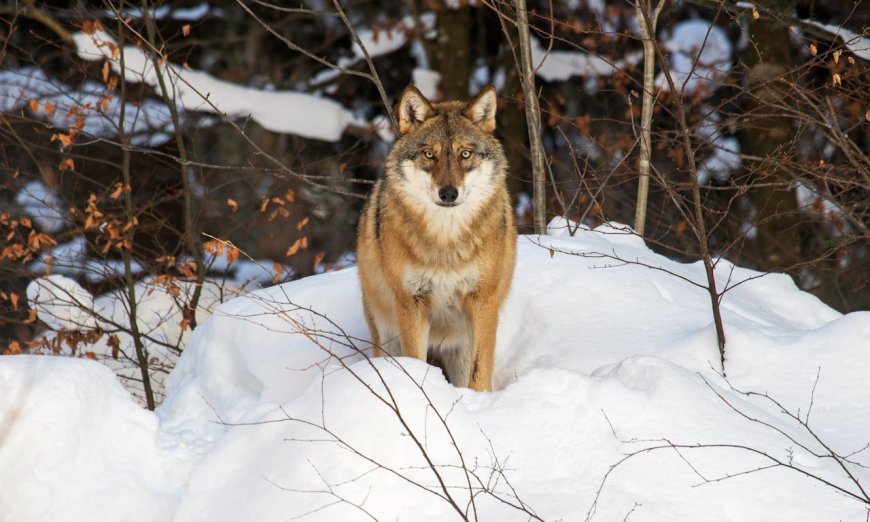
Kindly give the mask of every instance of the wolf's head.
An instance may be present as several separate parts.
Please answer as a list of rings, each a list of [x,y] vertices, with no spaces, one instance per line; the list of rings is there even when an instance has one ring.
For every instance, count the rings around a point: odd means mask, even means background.
[[[387,174],[416,205],[429,209],[441,207],[447,210],[451,207],[479,207],[490,199],[499,189],[504,190],[507,163],[501,145],[492,134],[495,128],[496,92],[490,85],[468,102],[430,103],[415,87],[408,87],[402,95],[397,111],[401,136],[389,154]]]

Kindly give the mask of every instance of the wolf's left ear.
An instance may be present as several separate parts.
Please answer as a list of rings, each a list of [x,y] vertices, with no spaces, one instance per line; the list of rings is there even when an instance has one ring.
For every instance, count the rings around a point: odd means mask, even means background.
[[[463,112],[464,116],[485,131],[490,133],[494,131],[496,125],[495,118],[497,102],[497,98],[495,88],[490,84],[468,102]]]
[[[399,133],[405,134],[430,117],[433,113],[432,106],[417,88],[410,86],[405,89],[399,102],[398,113]]]

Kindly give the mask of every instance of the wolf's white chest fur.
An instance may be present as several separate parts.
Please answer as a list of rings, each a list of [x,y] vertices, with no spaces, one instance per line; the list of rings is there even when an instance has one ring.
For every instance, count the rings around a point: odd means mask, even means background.
[[[458,327],[457,322],[464,322],[464,312],[462,298],[477,289],[480,282],[480,269],[473,264],[456,271],[440,271],[426,270],[415,267],[409,267],[405,272],[403,283],[406,290],[413,295],[425,297],[430,305],[430,320],[436,328],[440,325]]]

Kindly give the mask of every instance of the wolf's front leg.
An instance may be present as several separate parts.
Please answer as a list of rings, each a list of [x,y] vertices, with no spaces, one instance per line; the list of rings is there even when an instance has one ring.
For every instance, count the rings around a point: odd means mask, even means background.
[[[429,317],[429,309],[426,302],[418,297],[405,294],[398,298],[396,307],[402,356],[413,357],[426,362],[430,326]]]
[[[466,311],[471,325],[472,337],[470,368],[468,387],[476,391],[490,391],[494,358],[496,336],[498,321],[498,311],[499,305],[497,300],[493,298],[483,300],[473,297],[466,300]]]

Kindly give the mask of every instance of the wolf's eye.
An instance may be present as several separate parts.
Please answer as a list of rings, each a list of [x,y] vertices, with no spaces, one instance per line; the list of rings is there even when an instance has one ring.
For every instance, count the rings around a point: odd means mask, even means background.
[[[434,159],[434,153],[430,150],[425,150],[424,149],[423,154],[426,159]]]
[[[463,150],[460,155],[462,159],[467,159],[471,157],[473,151],[465,149],[467,150]]]

